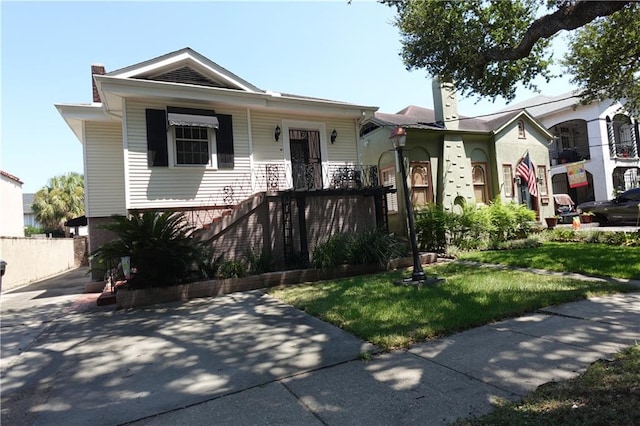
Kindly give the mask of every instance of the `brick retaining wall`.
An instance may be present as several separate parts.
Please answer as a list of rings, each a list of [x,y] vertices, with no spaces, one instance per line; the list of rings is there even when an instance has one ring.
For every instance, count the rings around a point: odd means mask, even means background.
[[[313,269],[307,269],[273,272],[241,278],[204,281],[159,288],[128,290],[122,287],[116,294],[116,302],[117,308],[131,308],[167,302],[188,300],[193,298],[212,297],[242,291],[247,291],[284,285],[289,285],[308,282],[313,282],[374,273],[385,270],[381,265],[342,265],[331,270]],[[411,257],[391,260],[385,269],[390,270],[413,265]],[[423,264],[433,263],[437,262],[437,256],[432,253],[423,253],[420,258]]]

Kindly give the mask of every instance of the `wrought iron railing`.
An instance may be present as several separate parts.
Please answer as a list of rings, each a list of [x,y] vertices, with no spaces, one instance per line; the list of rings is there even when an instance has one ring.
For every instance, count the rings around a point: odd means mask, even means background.
[[[626,143],[616,143],[610,146],[611,156],[619,158],[638,158],[638,151],[636,143],[632,142]]]
[[[192,224],[200,226],[212,222],[215,218],[222,215],[224,211],[249,198],[254,194],[262,192],[273,194],[283,191],[291,190],[302,191],[315,191],[325,189],[335,190],[340,189],[359,189],[379,186],[378,167],[369,165],[335,164],[326,165],[318,164],[309,164],[295,165],[280,163],[264,163],[255,167],[249,172],[240,175],[233,184],[225,186],[212,195],[197,208],[193,208],[190,214]]]
[[[549,151],[550,161],[551,165],[557,165],[561,164],[570,163],[583,160],[590,160],[590,155],[589,148],[587,145],[582,147],[576,147],[568,149],[564,149],[556,150],[550,149]]]

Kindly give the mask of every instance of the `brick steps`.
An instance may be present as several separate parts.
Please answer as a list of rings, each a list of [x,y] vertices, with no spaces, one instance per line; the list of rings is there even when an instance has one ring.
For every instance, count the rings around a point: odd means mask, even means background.
[[[107,282],[103,289],[102,293],[97,299],[97,304],[98,306],[102,306],[116,304],[116,294],[112,293],[110,284]]]

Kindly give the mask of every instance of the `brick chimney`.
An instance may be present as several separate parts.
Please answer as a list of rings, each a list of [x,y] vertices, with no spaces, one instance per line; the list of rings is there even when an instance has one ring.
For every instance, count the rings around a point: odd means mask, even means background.
[[[453,130],[458,130],[459,120],[457,108],[457,99],[454,84],[447,82],[441,82],[440,78],[436,76],[432,81],[432,85],[435,119],[436,123],[444,125],[446,129]]]
[[[104,75],[106,74],[104,65],[98,64],[94,64],[92,65],[91,66],[91,75],[93,94],[93,102],[100,103],[101,101],[96,85],[95,81],[93,78],[94,75]]]

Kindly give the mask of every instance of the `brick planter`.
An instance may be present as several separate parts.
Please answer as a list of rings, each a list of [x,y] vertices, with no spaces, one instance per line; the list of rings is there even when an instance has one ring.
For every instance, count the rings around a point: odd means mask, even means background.
[[[314,269],[304,269],[274,272],[240,278],[203,281],[166,287],[130,290],[121,287],[116,294],[116,302],[117,308],[130,308],[168,302],[186,300],[195,298],[210,297],[236,292],[253,290],[278,286],[334,279],[338,278],[376,273],[386,269],[378,265],[343,265],[330,270]],[[389,262],[387,269],[412,266],[412,257],[396,259]],[[436,254],[421,254],[422,264],[433,263],[437,260]]]

